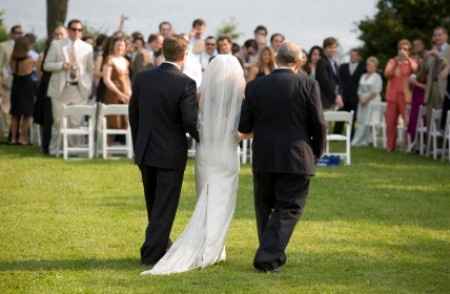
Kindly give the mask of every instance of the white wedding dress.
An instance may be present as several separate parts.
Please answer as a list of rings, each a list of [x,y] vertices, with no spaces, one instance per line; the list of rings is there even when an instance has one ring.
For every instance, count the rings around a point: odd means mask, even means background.
[[[236,58],[230,55],[218,55],[206,68],[200,90],[199,115],[199,126],[200,142],[197,146],[196,157],[196,184],[198,199],[194,212],[187,227],[159,262],[150,270],[143,272],[142,275],[164,275],[183,272],[198,268],[202,268],[226,259],[225,240],[235,209],[239,175],[239,167],[237,130],[245,85],[244,75],[240,64]]]

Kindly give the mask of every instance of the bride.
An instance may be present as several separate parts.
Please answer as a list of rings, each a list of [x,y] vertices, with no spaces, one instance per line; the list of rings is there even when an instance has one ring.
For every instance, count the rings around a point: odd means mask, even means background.
[[[203,77],[202,85],[200,90],[199,113],[199,124],[200,142],[197,146],[196,161],[196,183],[198,199],[193,215],[184,231],[158,263],[150,270],[143,272],[142,275],[164,275],[183,272],[198,268],[203,268],[209,265],[225,260],[226,256],[224,244],[229,226],[235,209],[239,175],[239,160],[237,151],[239,139],[237,130],[245,85],[243,70],[239,62],[233,55],[218,55],[207,67]]]

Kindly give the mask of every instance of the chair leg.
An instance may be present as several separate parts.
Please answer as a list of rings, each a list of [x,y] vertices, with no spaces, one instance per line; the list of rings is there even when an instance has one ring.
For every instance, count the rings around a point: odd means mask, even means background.
[[[63,135],[63,156],[64,160],[68,160],[68,140],[67,135],[65,132]]]
[[[103,140],[102,145],[102,155],[103,159],[107,159],[107,135],[105,131],[105,129],[103,129],[103,132],[102,136]]]

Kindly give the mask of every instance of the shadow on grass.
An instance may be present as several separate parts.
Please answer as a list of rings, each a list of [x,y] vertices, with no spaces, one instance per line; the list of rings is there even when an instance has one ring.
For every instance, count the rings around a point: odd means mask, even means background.
[[[140,260],[133,258],[105,259],[86,258],[88,259],[62,260],[35,260],[13,261],[0,261],[0,272],[5,271],[49,271],[72,270],[100,270],[104,269],[117,270],[135,270],[140,268]]]

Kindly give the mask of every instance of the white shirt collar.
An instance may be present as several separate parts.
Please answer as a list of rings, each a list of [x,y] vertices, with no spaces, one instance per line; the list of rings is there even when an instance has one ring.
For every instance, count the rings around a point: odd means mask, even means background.
[[[173,65],[179,69],[180,71],[181,69],[181,68],[179,64],[172,62],[168,61],[164,61],[163,63],[167,63]]]

